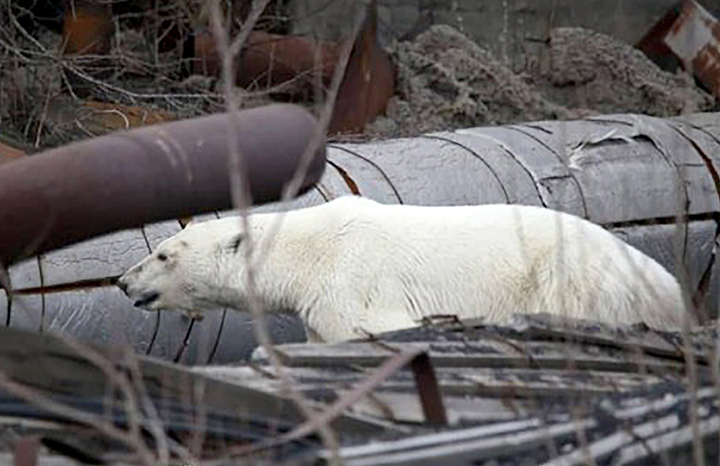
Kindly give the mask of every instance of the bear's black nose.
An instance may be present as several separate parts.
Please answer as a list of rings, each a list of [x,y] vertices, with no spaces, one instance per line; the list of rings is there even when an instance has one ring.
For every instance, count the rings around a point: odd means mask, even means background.
[[[116,284],[126,295],[128,286],[126,282],[125,282],[122,278],[122,277],[117,279]]]

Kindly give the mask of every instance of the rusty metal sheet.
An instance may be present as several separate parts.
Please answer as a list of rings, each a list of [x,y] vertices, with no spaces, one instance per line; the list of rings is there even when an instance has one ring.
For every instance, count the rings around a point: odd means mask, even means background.
[[[4,165],[0,170],[0,197],[4,201],[0,212],[0,262],[7,265],[20,259],[108,232],[163,220],[230,207],[231,203],[228,169],[228,115],[221,114],[152,126],[114,134],[66,146]],[[233,119],[238,125],[233,134],[246,161],[253,203],[263,203],[279,199],[285,185],[293,176],[302,156],[316,136],[317,126],[315,119],[305,110],[291,105],[274,105],[239,112]],[[320,144],[313,156],[308,171],[301,184],[301,191],[306,191],[320,178],[324,169],[324,144]]]
[[[277,91],[307,97],[312,96],[319,82],[326,86],[330,85],[337,67],[340,63],[343,49],[347,45],[342,42],[319,41],[311,36],[273,34],[261,31],[252,31],[248,36],[237,64],[237,83],[252,90],[267,89],[277,86]],[[352,48],[337,95],[328,129],[328,134],[349,133],[362,133],[366,124],[385,111],[388,103],[394,93],[395,81],[394,67],[388,55],[377,43],[377,6],[375,0],[368,2],[364,21],[354,42]],[[194,36],[195,61],[193,65],[195,73],[220,75],[221,66],[214,38],[210,33],[200,32]]]
[[[720,99],[720,23],[706,10],[694,0],[684,0],[679,16],[667,32],[663,41],[686,66],[690,66],[695,76],[716,96]]]
[[[363,133],[365,125],[384,112],[395,91],[395,68],[388,55],[379,45],[377,39],[377,0],[371,0],[367,5],[365,19],[353,46],[337,96],[328,130],[329,134],[346,133]]]
[[[519,127],[486,127],[457,130],[458,133],[470,134],[489,139],[505,149],[506,153],[518,161],[532,177],[537,187],[544,206],[566,212],[585,218],[587,217],[587,211],[584,200],[584,195],[578,183],[570,169],[564,164],[557,148],[545,144]]]

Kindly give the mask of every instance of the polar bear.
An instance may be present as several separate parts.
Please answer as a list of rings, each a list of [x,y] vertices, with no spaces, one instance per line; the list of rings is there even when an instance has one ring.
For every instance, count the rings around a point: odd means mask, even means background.
[[[491,323],[502,323],[516,313],[549,313],[616,324],[644,323],[655,329],[677,330],[690,320],[678,282],[661,265],[597,225],[571,215],[539,207],[508,205],[433,207],[382,204],[351,195],[321,205],[283,213],[249,215],[256,297],[266,311],[292,310],[300,315],[311,341],[335,342],[419,325],[424,316],[453,315],[460,319],[482,318]],[[205,310],[222,306],[246,310],[248,302],[244,240],[239,217],[196,223],[160,244],[154,253],[127,271],[117,282],[138,307],[150,310],[173,309],[198,317]]]

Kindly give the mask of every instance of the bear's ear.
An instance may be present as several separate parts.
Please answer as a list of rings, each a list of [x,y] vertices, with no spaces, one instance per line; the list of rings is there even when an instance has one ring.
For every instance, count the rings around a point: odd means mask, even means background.
[[[244,233],[240,233],[233,237],[229,243],[228,248],[235,254],[239,252],[239,249],[242,242],[244,238]]]

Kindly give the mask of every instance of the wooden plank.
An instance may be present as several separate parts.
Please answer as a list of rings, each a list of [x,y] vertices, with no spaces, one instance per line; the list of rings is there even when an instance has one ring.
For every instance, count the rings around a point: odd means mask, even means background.
[[[204,405],[209,412],[225,413],[264,424],[274,433],[273,427],[288,428],[305,420],[293,402],[283,397],[205,377],[176,365],[141,356],[131,356],[137,359],[143,378],[145,388],[156,403],[164,399]],[[77,351],[55,335],[30,333],[10,329],[0,328],[0,365],[4,374],[19,383],[32,387],[49,395],[65,395],[100,399],[108,394],[108,382],[103,372],[82,353]],[[389,428],[388,424],[352,415],[341,415],[333,424],[341,432],[356,434],[377,434]],[[95,347],[109,364],[126,365],[127,352]]]
[[[496,423],[510,421],[527,417],[533,410],[534,401],[530,402],[520,399],[508,399],[462,396],[443,396],[443,401],[448,419],[448,424],[452,426],[486,423]],[[386,419],[394,422],[422,424],[426,421],[419,398],[417,393],[398,393],[387,391],[377,391],[353,405],[350,411],[360,415],[368,415],[381,419]],[[338,392],[341,396],[345,391],[341,390]]]
[[[650,374],[633,374],[621,372],[605,372],[550,369],[461,368],[442,368],[436,368],[436,374],[443,397],[461,397],[465,396],[511,398],[560,398],[576,396],[590,396],[606,394],[620,394],[662,383],[666,379]],[[304,367],[294,367],[287,370],[297,389],[305,392],[311,397],[313,392],[321,394],[325,389],[337,392],[349,389],[358,384],[367,376],[367,371],[361,372],[352,370],[342,371],[337,368],[329,369],[319,369]],[[417,387],[411,373],[405,370],[390,377],[378,387],[378,392],[417,393]],[[280,381],[270,379],[265,385],[276,390],[281,390]],[[272,367],[266,366],[264,370],[271,374],[275,372]],[[260,373],[255,377],[268,378]]]
[[[79,464],[76,460],[52,454],[39,454],[37,458],[37,462],[35,466],[76,466]],[[14,455],[9,453],[0,453],[0,464],[6,465],[17,464],[13,462],[14,459]]]
[[[603,347],[615,348],[628,351],[628,354],[632,354],[638,350],[651,354],[677,358],[682,357],[682,350],[653,330],[637,330],[630,327],[617,327],[605,324],[574,319],[568,319],[560,316],[549,314],[540,315],[517,315],[511,327],[520,334],[515,339],[542,340],[551,339],[563,344],[567,342],[596,345]]]
[[[383,348],[376,344],[359,342],[329,345],[305,344],[283,345],[277,348],[284,362],[291,366],[339,367],[356,365],[363,366],[379,364],[393,353],[390,349],[403,350],[418,349],[428,351],[436,368],[451,367],[475,368],[482,367],[539,367],[549,369],[562,369],[572,367],[581,370],[612,371],[626,371],[649,370],[674,371],[684,369],[682,363],[613,350],[606,348],[560,343],[510,341],[506,342],[484,340],[480,342],[475,341],[463,343],[419,343],[385,344]]]
[[[366,457],[384,455],[406,451],[411,451],[422,448],[441,446],[447,443],[484,439],[513,433],[528,432],[544,425],[542,420],[535,418],[527,418],[488,426],[479,426],[461,429],[455,429],[447,432],[433,433],[384,441],[373,442],[366,444],[345,447],[341,451],[342,459],[347,460],[358,460]]]
[[[573,422],[543,426],[539,428],[486,438],[464,438],[457,433],[458,440],[450,439],[439,442],[434,441],[431,437],[423,437],[429,445],[417,445],[413,448],[399,449],[389,442],[383,445],[387,448],[383,451],[379,449],[368,453],[351,455],[345,453],[346,449],[340,449],[340,456],[346,466],[395,465],[434,465],[443,463],[450,464],[476,464],[482,460],[517,455],[547,445],[549,441],[557,445],[576,436],[578,432],[595,427],[594,420],[579,420]]]
[[[678,416],[672,415],[659,419],[654,419],[650,422],[639,425],[623,427],[627,430],[620,431],[604,437],[585,446],[575,449],[569,453],[562,455],[542,464],[542,466],[568,466],[584,464],[590,460],[597,462],[610,456],[616,453],[624,446],[632,443],[636,440],[641,439],[645,440],[649,437],[660,434],[669,430],[677,428],[680,423]]]
[[[613,464],[619,466],[642,463],[642,460],[667,455],[673,464],[689,464],[688,460],[692,457],[691,448],[695,434],[692,426],[687,426],[640,442],[636,442],[622,449],[614,459]],[[697,427],[699,435],[704,441],[710,436],[712,442],[717,442],[717,435],[720,430],[720,417],[716,415],[699,421]],[[678,455],[677,459],[672,453],[673,449]],[[679,453],[677,449],[684,447]]]

